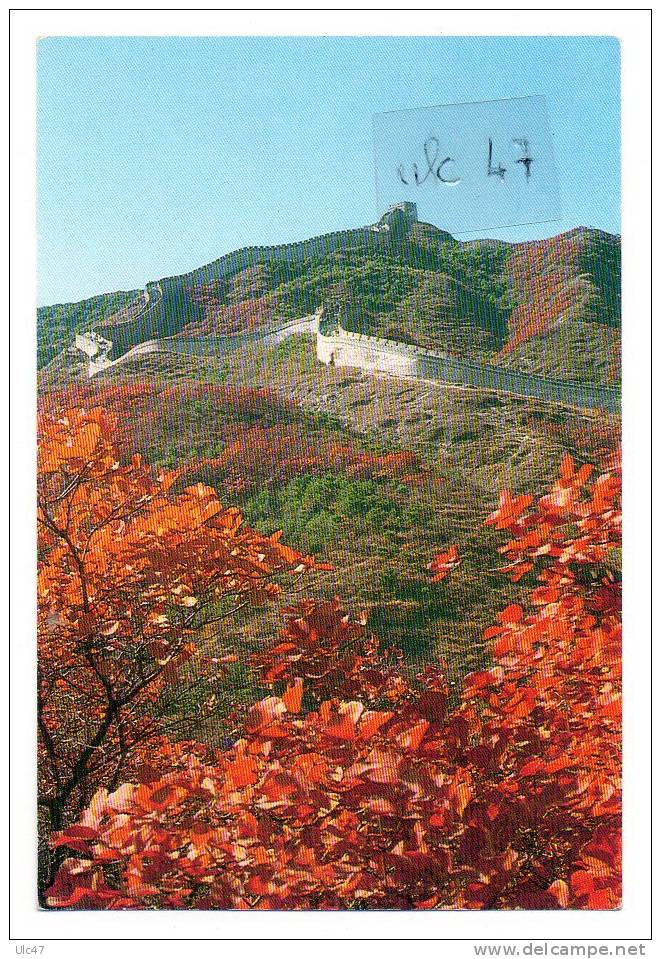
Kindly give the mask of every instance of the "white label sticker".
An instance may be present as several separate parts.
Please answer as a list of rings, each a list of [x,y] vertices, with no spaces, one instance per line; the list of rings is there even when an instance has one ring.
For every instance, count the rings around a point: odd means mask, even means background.
[[[374,130],[377,209],[379,213],[398,202],[415,202],[419,219],[455,234],[560,219],[560,204],[551,137],[544,96],[447,105],[378,114],[374,116]]]

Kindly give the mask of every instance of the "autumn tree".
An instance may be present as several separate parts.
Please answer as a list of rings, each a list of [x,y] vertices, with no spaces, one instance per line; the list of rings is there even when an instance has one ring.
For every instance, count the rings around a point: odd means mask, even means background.
[[[218,632],[229,614],[243,604],[261,604],[280,595],[279,574],[301,573],[313,562],[280,543],[278,534],[266,537],[244,526],[239,510],[222,507],[214,490],[199,484],[173,493],[174,473],[155,473],[136,456],[124,462],[115,444],[116,418],[99,409],[75,409],[60,413],[44,413],[39,424],[38,497],[38,670],[39,794],[45,833],[61,829],[77,817],[101,785],[112,789],[146,761],[158,767],[159,752],[154,743],[166,728],[172,737],[181,732],[166,725],[155,704],[167,685],[170,699],[191,701],[192,687],[210,688],[233,656]],[[200,714],[214,707],[202,697]],[[205,643],[196,641],[204,631]]]
[[[505,607],[485,636],[492,648],[493,666],[466,677],[459,701],[450,705],[441,664],[397,679],[396,663],[370,640],[363,622],[352,622],[338,604],[303,603],[290,609],[283,634],[254,662],[261,679],[273,685],[273,694],[251,707],[241,739],[212,757],[193,744],[171,744],[169,772],[140,774],[97,791],[78,823],[58,833],[53,843],[69,852],[48,892],[48,904],[61,908],[271,908],[291,909],[474,908],[616,908],[620,895],[620,598],[616,556],[620,540],[619,471],[615,462],[599,476],[565,458],[557,481],[540,499],[505,494],[487,522],[503,532],[504,573],[529,584],[527,603]],[[450,575],[458,557],[453,549],[431,563],[432,576]]]

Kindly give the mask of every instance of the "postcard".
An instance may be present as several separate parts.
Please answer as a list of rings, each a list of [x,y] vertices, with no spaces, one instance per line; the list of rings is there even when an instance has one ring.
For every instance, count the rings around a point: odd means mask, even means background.
[[[37,44],[37,569],[38,901],[41,912],[601,912],[622,909],[622,593],[620,44],[614,36],[151,36],[44,35]]]

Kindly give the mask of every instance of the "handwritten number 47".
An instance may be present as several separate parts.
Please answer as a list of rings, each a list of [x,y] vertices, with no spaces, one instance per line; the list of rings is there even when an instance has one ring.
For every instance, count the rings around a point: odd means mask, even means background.
[[[521,149],[522,155],[515,162],[524,166],[525,170],[526,179],[530,178],[533,159],[530,153],[529,140],[523,138],[514,138],[512,142]],[[489,137],[487,173],[488,176],[497,176],[504,180],[507,169],[498,163],[497,167],[493,165],[493,145],[492,138]]]
[[[413,183],[417,186],[424,184],[430,177],[448,185],[455,185],[461,182],[461,176],[455,171],[456,163],[453,157],[448,156],[441,159],[439,140],[435,137],[429,137],[425,143],[423,149],[425,158],[426,168],[421,170],[416,162],[412,166],[413,174],[411,179],[403,163],[398,167],[397,173],[402,183],[407,186]],[[528,139],[524,137],[512,139],[513,144],[520,150],[521,155],[514,162],[524,165],[526,180],[530,178],[533,160]],[[493,147],[493,140],[489,137],[488,147],[487,176],[497,176],[503,181],[508,170],[499,162],[494,166]]]

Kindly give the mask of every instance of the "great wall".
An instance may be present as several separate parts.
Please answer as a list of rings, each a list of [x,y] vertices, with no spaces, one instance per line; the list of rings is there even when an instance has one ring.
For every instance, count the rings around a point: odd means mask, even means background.
[[[174,336],[153,336],[155,308],[165,300],[171,300],[170,310],[177,308],[177,293],[164,293],[161,281],[148,285],[125,312],[122,322],[98,331],[92,330],[75,335],[75,348],[88,356],[90,377],[121,364],[134,357],[157,352],[192,356],[224,358],[238,351],[275,344],[293,335],[310,334],[315,336],[317,360],[326,365],[355,368],[371,374],[375,373],[444,384],[448,386],[499,392],[585,410],[602,410],[613,414],[621,412],[621,397],[619,389],[563,379],[556,379],[489,363],[475,363],[453,355],[347,330],[337,316],[325,316],[323,306],[312,314],[281,324],[246,333],[217,336],[186,336],[184,331]],[[286,258],[300,258],[320,246],[339,247],[347,233],[335,233],[282,247]],[[201,276],[213,266],[217,273],[231,272],[250,263],[261,248],[249,248],[226,256],[195,274]],[[363,229],[375,238],[384,239],[391,227],[387,216],[397,213],[408,219],[416,219],[414,204],[403,204],[391,209],[378,224]],[[192,274],[177,279],[185,280]],[[137,345],[128,346],[137,339]]]
[[[332,365],[359,368],[367,372],[379,372],[418,380],[438,382],[451,386],[501,392],[581,409],[599,409],[612,413],[619,413],[621,409],[620,390],[573,381],[547,378],[536,374],[489,364],[479,364],[464,360],[452,355],[428,350],[416,346],[348,331],[339,326],[328,334],[317,332],[317,356],[320,361]]]
[[[487,364],[473,363],[448,354],[428,350],[413,345],[371,336],[346,330],[336,323],[332,326],[323,318],[322,309],[313,314],[260,332],[213,337],[175,337],[147,340],[114,359],[110,358],[112,346],[110,341],[93,332],[77,335],[75,347],[89,357],[89,377],[125,362],[130,358],[151,353],[165,353],[204,357],[226,357],[237,351],[276,344],[291,336],[306,334],[315,335],[317,360],[327,365],[360,369],[367,373],[376,373],[445,384],[451,387],[462,387],[506,393],[579,409],[599,409],[611,413],[620,413],[621,405],[619,390],[574,381],[546,378],[536,374]]]

